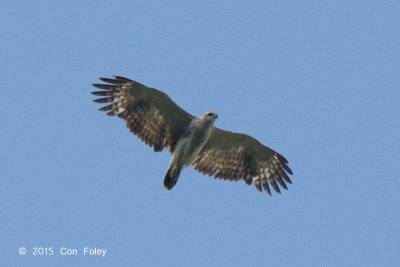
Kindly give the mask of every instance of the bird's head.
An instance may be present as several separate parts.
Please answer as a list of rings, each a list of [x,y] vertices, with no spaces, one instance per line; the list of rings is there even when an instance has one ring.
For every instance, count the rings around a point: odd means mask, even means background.
[[[212,111],[207,111],[209,112],[206,112],[203,116],[204,119],[209,121],[212,122],[216,122],[214,121],[218,118],[218,114],[216,112]]]

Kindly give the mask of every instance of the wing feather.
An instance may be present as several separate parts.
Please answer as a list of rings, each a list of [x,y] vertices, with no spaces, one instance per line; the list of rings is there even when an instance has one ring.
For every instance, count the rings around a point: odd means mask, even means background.
[[[263,188],[270,196],[271,194],[269,184],[277,193],[281,193],[278,184],[284,189],[288,189],[286,183],[292,183],[287,174],[293,174],[287,165],[288,161],[283,156],[271,149],[263,145],[251,136],[244,134],[225,131],[214,127],[208,140],[196,158],[193,164],[195,169],[202,173],[220,179],[235,181],[242,179],[248,184],[254,183],[255,187],[261,192]]]
[[[107,84],[102,84],[96,83],[92,85],[105,91],[95,91],[91,94],[102,97],[94,100],[97,103],[111,103],[99,109],[101,111],[107,111],[107,115],[113,116],[116,115],[124,120],[127,126],[133,134],[137,135],[143,142],[154,149],[154,151],[162,151],[164,147],[168,147],[169,151],[173,153],[177,141],[184,132],[183,129],[185,129],[192,119],[192,115],[183,110],[176,104],[162,91],[148,87],[142,84],[120,76],[115,76],[112,78],[98,78]]]

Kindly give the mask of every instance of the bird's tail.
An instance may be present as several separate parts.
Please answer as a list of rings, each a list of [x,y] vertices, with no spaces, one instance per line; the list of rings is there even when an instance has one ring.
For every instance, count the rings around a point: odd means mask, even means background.
[[[175,167],[170,167],[167,172],[164,181],[164,186],[168,191],[172,189],[175,185],[176,184],[179,177],[180,173],[181,170]]]

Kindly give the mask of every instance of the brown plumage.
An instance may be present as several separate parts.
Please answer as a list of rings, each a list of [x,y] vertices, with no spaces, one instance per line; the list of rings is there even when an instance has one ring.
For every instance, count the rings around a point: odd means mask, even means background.
[[[285,171],[290,174],[294,174],[287,165],[287,161],[283,156],[269,148],[264,146],[255,139],[247,135],[229,132],[214,127],[209,143],[213,145],[205,145],[194,161],[195,169],[202,173],[220,179],[234,181],[242,179],[249,185],[253,182],[258,190],[262,191],[261,185],[267,193],[271,195],[268,183],[269,182],[275,191],[281,193],[277,183],[283,188],[288,189],[284,181],[290,184],[292,183]],[[223,136],[230,136],[230,140],[223,139]],[[220,140],[218,142],[211,139]],[[232,143],[236,144],[234,147]]]
[[[180,135],[179,131],[170,128],[182,128],[189,123],[192,116],[181,109],[164,93],[156,89],[150,88],[132,80],[119,76],[115,76],[114,79],[106,78],[99,79],[110,84],[92,84],[97,88],[106,90],[108,91],[96,91],[91,93],[97,96],[109,96],[104,98],[96,99],[93,102],[102,103],[112,103],[99,109],[101,111],[108,111],[107,115],[112,116],[116,115],[124,120],[127,126],[133,134],[137,135],[140,139],[156,151],[162,151],[164,147],[168,147],[169,151],[172,152]],[[170,118],[165,118],[164,111],[180,113],[181,116],[185,116],[187,120],[179,121]],[[164,98],[164,106],[158,103]]]
[[[293,174],[289,167],[286,159],[280,154],[265,146],[249,135],[222,130],[212,126],[217,116],[215,112],[209,112],[201,117],[194,117],[179,107],[163,92],[120,76],[116,76],[112,79],[108,78],[100,78],[105,84],[93,84],[93,86],[103,90],[92,92],[92,94],[103,97],[93,101],[100,103],[111,103],[99,109],[101,111],[106,111],[108,115],[112,116],[116,115],[125,121],[127,127],[145,143],[156,151],[162,151],[166,146],[172,154],[172,159],[164,183],[165,187],[169,190],[175,185],[179,176],[181,169],[188,165],[194,165],[195,169],[204,174],[220,179],[232,181],[244,180],[249,186],[252,182],[260,192],[263,188],[268,194],[271,194],[269,184],[276,192],[280,193],[280,187],[287,189],[286,183],[292,183],[287,174]],[[198,146],[193,149],[192,145]],[[176,150],[180,143],[180,148]],[[211,116],[209,120],[207,116]]]

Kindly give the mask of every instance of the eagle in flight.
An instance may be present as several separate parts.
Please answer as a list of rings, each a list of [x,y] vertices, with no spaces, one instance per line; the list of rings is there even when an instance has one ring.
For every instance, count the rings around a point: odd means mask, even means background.
[[[287,174],[293,174],[287,165],[288,161],[280,154],[265,146],[249,135],[222,130],[213,126],[218,116],[216,112],[209,111],[199,118],[188,113],[171,100],[164,92],[144,85],[135,81],[119,76],[113,76],[113,78],[98,78],[106,84],[95,83],[93,86],[102,90],[91,92],[94,95],[103,97],[93,101],[99,103],[111,103],[99,109],[101,111],[107,111],[107,115],[120,117],[126,122],[126,126],[145,143],[156,151],[162,151],[166,146],[172,155],[164,181],[164,185],[167,190],[172,189],[176,183],[183,168],[193,165],[196,170],[204,174],[220,179],[235,181],[242,179],[249,185],[253,183],[259,191],[265,190],[271,196],[269,183],[276,192],[281,193],[278,184],[283,188],[287,189],[286,183],[292,183]]]

